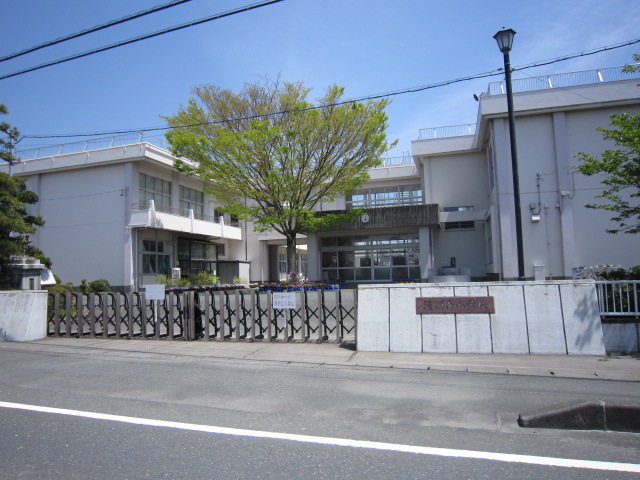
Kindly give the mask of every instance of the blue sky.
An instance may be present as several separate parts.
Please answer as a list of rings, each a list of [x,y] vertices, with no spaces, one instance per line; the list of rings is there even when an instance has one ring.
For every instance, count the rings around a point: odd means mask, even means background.
[[[171,115],[187,102],[192,86],[209,83],[236,90],[264,75],[302,82],[313,88],[311,98],[319,97],[329,84],[345,85],[347,98],[356,98],[430,84],[502,68],[502,57],[492,36],[504,26],[517,30],[511,57],[513,67],[639,39],[640,2],[621,0],[521,0],[506,2],[399,0],[288,0],[275,4],[102,53],[0,81],[0,99],[11,111],[5,119],[26,135],[61,135],[147,128],[165,125],[159,115]],[[170,0],[4,0],[2,10],[3,21],[0,57],[72,33],[164,3]],[[489,82],[502,78],[495,77],[394,96],[389,111],[389,140],[400,140],[390,156],[408,151],[420,128],[475,122],[477,112],[473,94],[485,91]],[[254,3],[259,0],[193,0],[188,3],[0,64],[0,76],[112,43]],[[632,53],[640,53],[640,43],[605,52],[514,73],[514,78],[629,64]],[[77,139],[22,139],[18,149],[76,141]]]

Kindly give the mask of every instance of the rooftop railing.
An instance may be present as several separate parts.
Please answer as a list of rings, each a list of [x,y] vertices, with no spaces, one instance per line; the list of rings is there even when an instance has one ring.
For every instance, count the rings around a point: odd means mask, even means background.
[[[167,144],[163,135],[152,134],[137,133],[133,134],[126,134],[79,141],[60,144],[43,146],[34,148],[18,149],[14,152],[20,160],[27,160],[37,158],[54,156],[59,155],[120,146],[144,142],[156,145],[161,148],[167,148]]]
[[[540,76],[512,80],[512,88],[514,93],[549,89],[584,85],[627,80],[640,78],[640,72],[623,72],[624,66],[620,66],[575,72]],[[468,135],[474,135],[476,131],[476,123],[420,129],[418,140],[427,140]],[[486,95],[500,95],[506,93],[505,81],[498,81],[489,84]]]
[[[448,126],[424,128],[419,130],[419,140],[423,140],[440,138],[461,136],[470,135],[474,135],[476,131],[476,123],[471,123],[469,124],[464,124]]]
[[[640,78],[640,72],[632,72],[628,73],[624,72],[621,66],[575,72],[549,75],[517,79],[512,80],[512,90],[514,93],[549,89],[593,84],[634,79]],[[489,83],[486,95],[497,95],[506,94],[506,90],[505,81],[499,81]]]
[[[405,152],[400,156],[387,157],[382,159],[382,164],[375,168],[382,168],[392,166],[405,165],[413,163],[413,158],[409,152]]]

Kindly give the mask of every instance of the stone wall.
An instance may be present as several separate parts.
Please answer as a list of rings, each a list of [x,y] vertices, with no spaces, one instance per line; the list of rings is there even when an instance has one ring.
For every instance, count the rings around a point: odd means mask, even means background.
[[[456,353],[563,354],[604,355],[605,351],[595,284],[583,281],[529,281],[523,282],[469,283],[394,285],[360,285],[358,293],[358,319],[357,348],[361,351]],[[496,313],[461,313],[417,314],[416,299],[426,297],[493,297]]]

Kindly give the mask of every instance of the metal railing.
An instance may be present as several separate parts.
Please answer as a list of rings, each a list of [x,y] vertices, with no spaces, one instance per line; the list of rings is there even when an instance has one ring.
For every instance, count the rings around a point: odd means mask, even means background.
[[[238,290],[168,292],[163,301],[147,300],[144,293],[119,293],[85,294],[79,293],[49,294],[48,313],[48,335],[59,337],[120,338],[157,339],[261,341],[281,341],[314,342],[355,340],[357,290],[323,290],[295,292],[297,309],[272,309],[272,292],[261,292],[256,289]]]
[[[474,135],[476,132],[476,123],[468,123],[470,124],[465,124],[446,126],[425,128],[419,130],[419,140],[424,140],[448,137],[464,136],[469,135]]]
[[[633,79],[640,78],[640,72],[623,72],[623,66],[612,67],[575,72],[549,75],[517,79],[512,80],[512,89],[513,93],[540,90],[584,85]],[[490,82],[487,91],[487,95],[497,95],[506,94],[506,87],[504,81]]]
[[[159,207],[155,204],[155,211],[174,215],[183,217],[190,218],[191,209],[185,209],[165,207]],[[194,219],[208,221],[208,222],[219,223],[219,217],[212,216],[208,216],[200,213],[193,210]],[[139,203],[131,205],[132,211],[145,211],[149,210],[149,204],[144,204]],[[234,226],[238,226],[237,221],[236,224],[229,223]]]
[[[382,163],[378,168],[382,168],[392,166],[412,164],[413,162],[413,158],[409,152],[405,152],[400,156],[386,157],[382,159]]]
[[[610,320],[640,322],[640,280],[623,280],[621,281],[596,281],[598,299],[601,317],[605,320]]]
[[[147,133],[132,133],[98,138],[73,142],[43,146],[32,148],[17,149],[15,153],[18,158],[22,160],[53,156],[72,153],[77,153],[92,150],[107,148],[145,142],[152,144],[164,149],[168,148],[164,135],[151,134]]]

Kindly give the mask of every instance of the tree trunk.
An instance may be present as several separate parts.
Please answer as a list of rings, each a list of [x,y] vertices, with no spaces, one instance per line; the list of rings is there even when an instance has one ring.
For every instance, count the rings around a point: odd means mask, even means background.
[[[301,272],[297,272],[296,251],[296,246],[297,244],[295,235],[291,236],[287,236],[287,262],[288,274],[295,272],[296,274]]]

